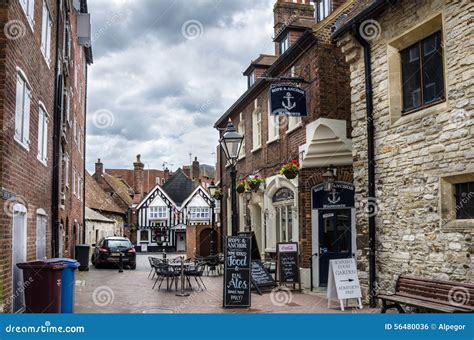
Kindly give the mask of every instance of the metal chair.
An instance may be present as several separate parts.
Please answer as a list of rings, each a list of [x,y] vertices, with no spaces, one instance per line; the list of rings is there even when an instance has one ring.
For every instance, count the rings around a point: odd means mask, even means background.
[[[201,290],[207,289],[202,279],[202,278],[206,264],[203,262],[199,262],[193,267],[188,270],[185,271],[185,275],[190,286],[191,286],[191,284],[190,277],[194,277],[196,282],[198,286]]]

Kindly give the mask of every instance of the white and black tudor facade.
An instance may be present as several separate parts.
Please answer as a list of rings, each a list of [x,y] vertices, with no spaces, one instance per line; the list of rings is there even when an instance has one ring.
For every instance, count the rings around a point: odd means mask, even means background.
[[[136,208],[137,214],[137,235],[136,250],[142,252],[159,252],[164,250],[168,252],[185,252],[187,249],[187,229],[189,226],[199,224],[211,226],[212,222],[212,200],[208,192],[200,185],[190,179],[180,168],[168,180],[164,185],[157,184],[138,205]]]

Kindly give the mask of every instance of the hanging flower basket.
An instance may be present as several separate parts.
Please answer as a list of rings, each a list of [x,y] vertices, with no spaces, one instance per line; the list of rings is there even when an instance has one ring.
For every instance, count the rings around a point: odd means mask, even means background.
[[[212,197],[216,200],[220,200],[219,201],[223,198],[223,194],[222,190],[218,189],[219,190],[216,190]]]
[[[236,191],[241,194],[241,193],[245,192],[245,181],[243,181],[239,183],[236,188]]]
[[[265,180],[256,176],[257,177],[252,178],[247,180],[247,183],[249,187],[252,191],[257,192],[262,184],[266,181]]]
[[[299,168],[300,164],[297,160],[292,160],[284,165],[280,170],[278,174],[283,175],[288,179],[292,179],[296,178],[299,172]]]

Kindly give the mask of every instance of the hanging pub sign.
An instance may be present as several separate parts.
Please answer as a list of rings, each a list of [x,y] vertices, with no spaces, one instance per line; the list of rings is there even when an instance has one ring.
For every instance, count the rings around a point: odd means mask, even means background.
[[[306,94],[304,90],[300,88],[295,86],[281,85],[275,85],[270,88],[269,92],[270,104],[270,115],[278,116],[282,115],[286,115],[294,117],[300,117],[307,116],[306,98]]]
[[[247,236],[229,236],[225,238],[225,246],[224,255],[225,259],[224,266],[224,291],[223,303],[224,307],[250,307],[251,303],[251,237]]]
[[[335,182],[333,191],[328,192],[324,191],[324,186],[321,184],[313,188],[312,193],[312,199],[313,209],[330,208],[339,208],[354,207],[354,187],[351,183],[343,182]]]

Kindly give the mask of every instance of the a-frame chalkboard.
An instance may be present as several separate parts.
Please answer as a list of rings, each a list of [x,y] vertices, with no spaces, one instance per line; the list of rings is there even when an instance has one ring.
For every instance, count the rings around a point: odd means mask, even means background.
[[[261,256],[256,239],[255,233],[252,231],[248,231],[250,232],[239,232],[238,235],[241,236],[246,236],[251,238],[252,242],[252,251],[251,260],[261,260]]]
[[[289,283],[294,285],[297,284],[299,285],[299,289],[301,290],[301,286],[299,266],[298,246],[298,242],[289,242],[285,243],[277,243],[277,267],[278,283]]]
[[[261,296],[262,293],[262,289],[271,289],[276,288],[277,284],[273,277],[264,266],[263,262],[260,260],[251,260],[251,277],[252,283],[254,287]]]

